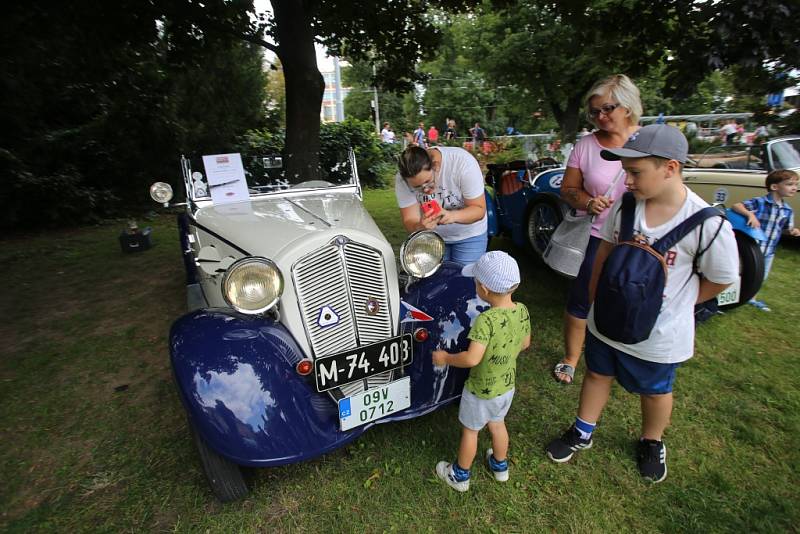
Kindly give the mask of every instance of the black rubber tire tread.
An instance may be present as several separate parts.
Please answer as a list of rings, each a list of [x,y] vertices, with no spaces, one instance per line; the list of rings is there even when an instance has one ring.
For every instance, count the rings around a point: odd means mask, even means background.
[[[222,502],[232,502],[246,497],[249,491],[241,469],[238,465],[223,457],[210,448],[194,428],[190,424],[190,430],[198,452],[205,475],[214,494]]]
[[[537,206],[544,204],[554,212],[556,216],[556,220],[553,228],[553,232],[563,219],[563,211],[558,201],[551,197],[543,195],[531,201],[525,217],[525,232],[527,247],[528,251],[535,257],[541,259],[545,249],[540,251],[536,249],[531,238],[530,232],[531,218],[535,212]]]
[[[738,303],[729,304],[718,307],[722,310],[728,310],[733,309],[746,303],[757,294],[760,289],[763,282],[765,266],[764,257],[757,242],[749,236],[736,230],[735,234],[740,261],[741,283]]]

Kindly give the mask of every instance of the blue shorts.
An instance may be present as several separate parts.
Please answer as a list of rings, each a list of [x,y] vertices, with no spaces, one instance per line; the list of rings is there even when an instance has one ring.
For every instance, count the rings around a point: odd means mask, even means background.
[[[579,319],[587,319],[590,307],[589,300],[589,285],[596,253],[600,243],[601,239],[595,236],[591,236],[586,249],[584,258],[576,278],[572,283],[570,287],[566,309],[567,313]]]
[[[464,265],[475,263],[486,251],[488,243],[488,237],[486,233],[459,241],[445,243],[445,249],[444,260],[449,260]]]
[[[585,360],[587,368],[596,374],[614,377],[630,393],[650,395],[655,395],[671,393],[679,363],[665,364],[643,360],[613,348],[597,338],[591,332],[587,331],[585,351]]]

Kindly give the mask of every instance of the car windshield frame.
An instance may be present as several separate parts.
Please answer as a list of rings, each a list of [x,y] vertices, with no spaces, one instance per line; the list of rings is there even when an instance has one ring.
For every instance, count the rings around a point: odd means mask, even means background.
[[[763,147],[760,145],[723,145],[711,147],[698,158],[694,167],[705,169],[724,169],[758,171],[767,171],[766,163],[763,156]]]
[[[350,148],[346,154],[331,158],[320,155],[320,170],[321,178],[296,182],[291,182],[286,178],[285,155],[275,154],[241,155],[250,199],[271,196],[324,191],[353,191],[361,199],[362,193],[354,151]],[[203,166],[201,157],[189,158],[181,155],[181,167],[187,200],[199,205],[213,204]]]
[[[800,169],[800,137],[793,137],[795,138],[781,139],[769,142],[767,146],[770,160],[770,167],[773,169],[792,169],[790,170]]]

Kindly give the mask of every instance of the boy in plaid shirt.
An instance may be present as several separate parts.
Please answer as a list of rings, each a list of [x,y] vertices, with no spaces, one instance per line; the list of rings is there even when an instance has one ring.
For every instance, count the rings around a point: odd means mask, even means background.
[[[775,249],[783,232],[795,236],[800,236],[800,229],[794,227],[794,221],[793,210],[783,199],[794,196],[798,187],[798,175],[793,171],[784,169],[773,171],[766,176],[766,183],[767,195],[750,199],[732,206],[733,210],[747,218],[747,224],[754,228],[762,228],[768,239],[760,244],[765,260],[765,269],[764,280],[766,280],[774,258]],[[762,301],[753,298],[748,302],[759,309],[769,312],[770,308]]]

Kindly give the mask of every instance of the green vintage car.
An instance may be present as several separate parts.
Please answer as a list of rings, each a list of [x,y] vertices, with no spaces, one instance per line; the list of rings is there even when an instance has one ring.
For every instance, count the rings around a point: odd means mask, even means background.
[[[702,198],[711,204],[723,204],[729,208],[735,203],[754,197],[766,195],[765,178],[768,172],[777,169],[790,169],[800,173],[800,135],[792,135],[772,139],[761,144],[749,145],[730,145],[713,147],[701,155],[693,155],[692,160],[684,170],[684,179],[688,186]],[[797,213],[800,208],[800,200],[796,195],[787,201]]]

